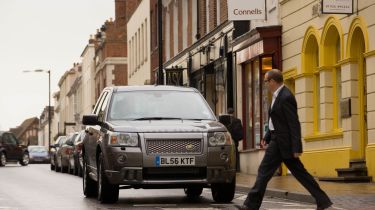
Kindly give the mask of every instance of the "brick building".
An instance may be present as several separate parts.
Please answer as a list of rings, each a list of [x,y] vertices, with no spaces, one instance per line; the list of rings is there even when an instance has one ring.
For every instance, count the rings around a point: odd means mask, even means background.
[[[98,30],[95,36],[95,56],[94,60],[95,64],[95,98],[98,98],[103,88],[107,86],[122,85],[127,85],[128,83],[127,41],[127,29],[126,24],[131,15],[138,3],[138,0],[115,0],[115,20],[109,19],[111,20],[105,22],[102,27]]]
[[[16,137],[21,143],[23,145],[38,145],[38,137],[39,119],[36,117],[32,117],[34,118],[30,118],[23,121],[21,125],[16,128],[14,128],[10,129],[10,132],[14,133]]]

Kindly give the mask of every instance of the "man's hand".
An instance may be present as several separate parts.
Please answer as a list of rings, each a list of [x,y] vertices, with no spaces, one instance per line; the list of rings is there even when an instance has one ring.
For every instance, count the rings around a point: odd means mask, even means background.
[[[265,140],[263,138],[260,142],[262,148],[267,148],[268,145],[267,144]]]
[[[294,158],[299,158],[300,157],[302,153],[294,153]]]

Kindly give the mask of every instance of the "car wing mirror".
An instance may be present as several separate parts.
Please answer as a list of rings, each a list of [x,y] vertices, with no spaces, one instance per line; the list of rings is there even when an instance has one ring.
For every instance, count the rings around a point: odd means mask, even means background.
[[[98,125],[100,124],[98,120],[98,115],[92,114],[88,115],[83,115],[82,120],[82,124],[87,125]]]

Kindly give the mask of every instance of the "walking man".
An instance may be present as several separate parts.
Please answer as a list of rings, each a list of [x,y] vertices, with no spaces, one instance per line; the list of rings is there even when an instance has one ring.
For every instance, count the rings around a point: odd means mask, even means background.
[[[239,209],[245,209],[258,210],[262,203],[267,184],[280,164],[284,162],[288,168],[295,177],[309,192],[315,198],[317,205],[317,209],[321,210],[329,208],[332,204],[331,200],[314,179],[306,170],[299,158],[302,152],[301,131],[300,123],[298,118],[297,109],[297,104],[294,96],[288,88],[283,85],[283,75],[278,69],[272,69],[265,74],[264,81],[268,89],[272,94],[272,102],[269,111],[269,128],[261,142],[262,146],[266,148],[265,154],[258,170],[258,174],[254,185],[248,194],[243,206]]]

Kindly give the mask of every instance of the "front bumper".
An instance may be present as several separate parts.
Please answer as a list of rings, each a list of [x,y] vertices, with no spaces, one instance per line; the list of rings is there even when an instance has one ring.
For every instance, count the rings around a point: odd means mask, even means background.
[[[219,147],[209,147],[201,154],[194,155],[195,159],[195,166],[157,166],[155,161],[156,155],[149,155],[142,153],[141,148],[132,148],[108,147],[105,160],[106,162],[105,172],[108,179],[111,184],[128,185],[138,188],[167,188],[168,186],[181,187],[192,185],[208,186],[213,183],[230,183],[235,178],[236,172],[236,163],[234,146],[223,146]]]
[[[106,170],[105,172],[108,179],[112,184],[129,185],[137,185],[141,186],[154,185],[166,185],[185,186],[197,184],[202,185],[208,185],[214,183],[228,183],[232,181],[236,173],[235,169],[226,169],[223,167],[192,168],[175,168],[171,170],[171,168],[152,168],[130,167],[123,167],[120,171],[116,171]],[[185,173],[176,174],[173,179],[170,173],[176,170],[185,171]],[[204,177],[199,174],[195,177],[190,175],[198,171],[204,171],[205,177]],[[151,177],[150,171],[154,171],[151,174],[158,178]],[[163,176],[166,178],[159,178]],[[155,175],[159,174],[159,176]]]

